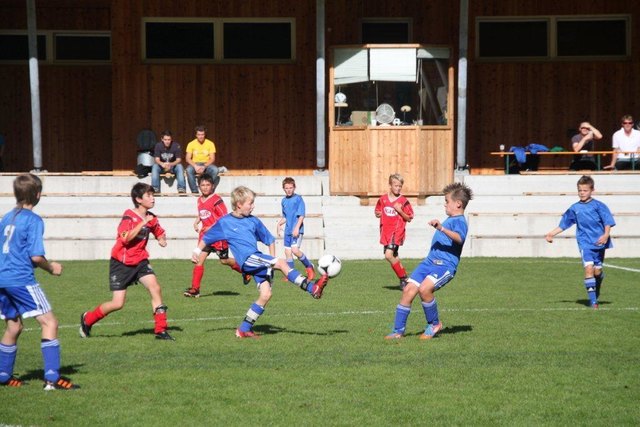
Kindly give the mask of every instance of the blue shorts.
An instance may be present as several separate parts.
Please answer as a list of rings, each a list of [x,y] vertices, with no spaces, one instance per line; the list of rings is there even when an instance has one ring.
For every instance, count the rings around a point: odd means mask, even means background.
[[[293,245],[299,248],[301,247],[303,238],[303,234],[299,234],[298,237],[293,237],[293,235],[289,234],[285,234],[284,239],[284,248],[290,249]]]
[[[270,255],[259,253],[255,253],[248,257],[242,267],[243,273],[252,275],[258,286],[265,281],[271,283],[273,276],[273,265],[277,262],[277,258]]]
[[[605,248],[598,249],[580,249],[583,266],[585,267],[593,264],[594,268],[601,269],[604,261],[605,255]]]
[[[434,285],[434,290],[440,289],[453,279],[456,271],[445,266],[432,264],[432,263],[425,260],[418,265],[413,271],[409,277],[409,281],[414,283],[419,288],[427,277]]]
[[[51,311],[51,306],[46,296],[37,283],[33,285],[14,287],[0,288],[0,319],[6,320],[9,319],[15,319],[19,316],[23,318],[36,317]]]

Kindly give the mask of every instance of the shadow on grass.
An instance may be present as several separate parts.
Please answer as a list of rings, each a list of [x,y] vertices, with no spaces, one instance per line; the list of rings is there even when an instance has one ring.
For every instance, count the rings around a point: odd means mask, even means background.
[[[20,375],[19,378],[25,381],[36,380],[43,380],[44,374],[42,368],[36,369],[28,371],[24,375]],[[72,365],[61,366],[59,373],[64,376],[68,376],[74,374],[78,372],[80,368],[84,366],[84,364],[78,364]]]
[[[318,336],[331,336],[339,334],[346,334],[350,332],[346,330],[330,330],[318,332],[303,331],[280,327],[268,324],[262,324],[254,327],[253,330],[256,334],[261,335],[273,335],[282,333],[287,334],[307,335]],[[208,332],[226,331],[231,331],[235,332],[235,329],[229,328],[216,328],[212,329],[209,329]]]
[[[398,285],[400,284],[395,284],[397,285],[391,285],[383,286],[383,288],[388,290],[395,291],[402,291],[402,288]]]
[[[576,300],[562,300],[559,302],[566,303],[573,303],[587,307],[591,307],[590,300],[586,299],[578,299]],[[598,301],[598,306],[608,305],[612,303],[609,301]]]
[[[455,334],[460,333],[471,332],[474,328],[470,325],[457,325],[455,326],[446,326],[433,338],[438,338],[438,336],[445,334]],[[413,334],[406,334],[408,335],[417,336],[421,335],[423,331]]]
[[[139,335],[147,335],[154,336],[154,329],[152,328],[143,328],[145,329],[140,329],[132,331],[125,332],[120,335],[124,337]],[[184,330],[180,327],[176,326],[171,326],[167,328],[167,332],[178,331],[180,332]],[[114,335],[112,336],[116,336],[118,335]]]

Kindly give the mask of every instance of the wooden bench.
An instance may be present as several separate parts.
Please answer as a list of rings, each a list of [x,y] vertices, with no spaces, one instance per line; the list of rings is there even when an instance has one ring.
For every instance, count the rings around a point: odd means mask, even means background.
[[[360,204],[362,206],[366,206],[375,205],[382,194],[378,193],[350,192],[338,192],[336,193],[332,193],[332,195],[339,196],[354,196],[359,198]],[[432,196],[438,195],[442,195],[442,193],[417,192],[411,192],[409,193],[402,193],[412,204],[417,205],[424,205],[427,197]]]
[[[534,153],[542,158],[549,157],[558,157],[563,158],[568,156],[591,155],[595,156],[596,171],[602,171],[601,160],[602,156],[612,155],[615,151],[596,151],[584,152],[562,151],[560,152],[545,151],[541,152]],[[515,152],[507,151],[500,151],[498,152],[491,152],[490,155],[505,158],[505,174],[509,174],[510,168],[511,156],[515,156]],[[564,173],[569,173],[569,167],[570,161],[567,161],[567,165],[562,168]],[[630,154],[633,159],[637,152],[621,152],[619,153]],[[632,162],[632,170],[635,171],[635,162]],[[584,173],[584,171],[570,171],[574,173]],[[525,155],[532,155],[532,152],[526,152]],[[527,171],[525,172],[521,172],[522,174],[531,173],[531,171]],[[559,168],[555,167],[551,169],[557,170]],[[610,173],[613,171],[609,171],[606,173]],[[595,171],[589,171],[590,173]]]

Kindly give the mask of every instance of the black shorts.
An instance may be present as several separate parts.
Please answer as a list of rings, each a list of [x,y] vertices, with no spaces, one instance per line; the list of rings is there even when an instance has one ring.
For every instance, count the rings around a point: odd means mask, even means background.
[[[141,277],[151,274],[155,274],[150,265],[149,260],[144,260],[138,264],[131,266],[124,264],[111,257],[110,262],[109,273],[110,291],[124,290],[127,289],[130,285],[137,284]]]
[[[202,251],[208,254],[215,252],[219,259],[228,259],[229,257],[229,252],[228,247],[227,247],[223,249],[219,249],[215,248],[211,245],[212,246],[206,246]]]

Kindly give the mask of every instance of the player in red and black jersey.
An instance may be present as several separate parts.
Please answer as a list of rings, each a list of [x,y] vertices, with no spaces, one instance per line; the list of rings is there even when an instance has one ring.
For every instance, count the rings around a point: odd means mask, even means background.
[[[203,174],[199,179],[199,188],[201,192],[201,196],[197,200],[198,215],[194,223],[194,230],[199,233],[199,237],[198,242],[202,239],[203,235],[222,217],[228,213],[227,209],[222,199],[219,195],[214,193],[216,186],[214,182],[216,180],[211,175]],[[221,263],[242,274],[240,266],[236,263],[235,259],[229,257],[229,247],[227,241],[222,240],[206,247],[202,251],[199,255],[196,264],[193,269],[191,287],[186,289],[183,293],[183,296],[197,298],[200,296],[200,290],[202,278],[205,270],[204,265],[207,258],[211,252],[215,252],[219,258]],[[251,280],[251,275],[243,275],[243,280],[246,285]]]
[[[400,281],[400,287],[403,289],[407,282],[407,273],[398,256],[399,247],[404,243],[406,224],[412,220],[414,215],[413,209],[409,201],[401,193],[404,181],[401,175],[397,174],[392,174],[389,178],[389,193],[381,196],[378,201],[375,208],[375,216],[380,219],[380,242],[384,247],[383,249],[385,258],[390,264]]]
[[[149,237],[152,233],[162,248],[167,245],[165,230],[161,226],[157,218],[149,209],[153,208],[155,203],[153,186],[142,183],[138,183],[133,186],[131,193],[134,209],[127,209],[124,214],[118,226],[116,242],[111,251],[110,267],[109,271],[110,289],[113,293],[112,299],[97,306],[94,310],[83,313],[81,317],[80,336],[85,338],[90,336],[91,328],[94,324],[112,312],[122,309],[126,300],[127,287],[140,283],[149,291],[154,312],[155,326],[154,330],[156,339],[173,340],[167,331],[167,307],[162,301],[161,287],[149,262],[149,255],[146,248]]]

